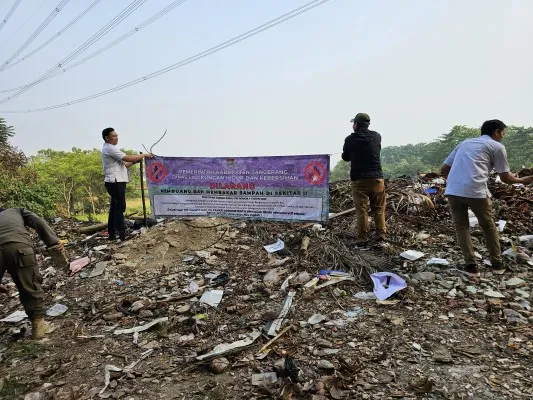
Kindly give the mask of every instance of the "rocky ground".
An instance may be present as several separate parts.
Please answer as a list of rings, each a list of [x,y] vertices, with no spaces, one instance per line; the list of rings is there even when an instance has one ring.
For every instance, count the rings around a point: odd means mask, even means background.
[[[57,220],[53,227],[69,244],[69,259],[89,257],[88,264],[75,274],[54,268],[44,251],[41,255],[47,308],[59,303],[69,308],[57,316],[48,318],[52,331],[40,342],[30,341],[28,320],[0,324],[0,399],[78,399],[101,398],[141,399],[499,399],[533,398],[533,314],[531,307],[533,284],[532,240],[527,236],[533,234],[533,195],[531,189],[491,183],[497,220],[507,221],[500,238],[510,270],[503,276],[495,276],[485,269],[480,279],[472,281],[463,277],[456,268],[461,259],[453,237],[453,231],[440,184],[427,176],[423,182],[388,182],[390,243],[385,247],[355,248],[349,188],[344,182],[331,187],[331,210],[338,213],[325,228],[315,225],[233,221],[216,219],[166,220],[123,243],[109,243],[102,234],[86,236],[75,233],[79,223]],[[399,274],[408,286],[382,302],[372,298],[371,273],[384,271]],[[0,295],[0,319],[21,309],[14,287],[8,295]],[[479,229],[472,227],[481,266],[487,254]],[[262,246],[283,240],[286,248],[270,255]],[[408,249],[425,253],[412,262],[399,255]],[[346,276],[337,276],[318,273],[324,269],[345,271]],[[445,260],[449,265],[427,264],[432,257]]]

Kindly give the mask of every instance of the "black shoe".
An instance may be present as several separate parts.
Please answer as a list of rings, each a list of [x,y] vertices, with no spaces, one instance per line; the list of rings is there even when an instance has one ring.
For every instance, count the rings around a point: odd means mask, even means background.
[[[468,276],[469,277],[476,278],[481,276],[480,272],[477,265],[475,264],[466,264],[463,269],[460,270],[460,272]]]
[[[504,267],[502,263],[498,262],[492,262],[490,267],[489,268],[490,271],[495,275],[502,275],[506,272],[506,268]]]

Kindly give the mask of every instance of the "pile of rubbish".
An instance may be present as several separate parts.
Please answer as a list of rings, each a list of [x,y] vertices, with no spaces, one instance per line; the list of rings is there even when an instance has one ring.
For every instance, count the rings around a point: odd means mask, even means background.
[[[71,262],[68,270],[57,270],[43,248],[39,250],[51,331],[43,342],[28,341],[29,327],[13,290],[0,301],[0,381],[0,398],[43,399],[89,399],[93,398],[140,399],[379,399],[424,397],[438,399],[481,398],[521,398],[533,396],[530,368],[533,355],[533,312],[531,306],[533,286],[533,195],[532,188],[490,183],[496,213],[509,270],[502,278],[485,271],[479,281],[466,280],[455,268],[461,259],[439,177],[428,174],[416,180],[387,181],[389,245],[366,249],[355,248],[355,219],[349,182],[331,184],[331,217],[328,225],[242,221],[208,218],[154,221],[154,227],[135,230],[132,238],[122,243],[109,242],[101,231],[88,233],[86,224],[57,219],[52,225],[66,243]],[[478,227],[472,218],[473,239],[481,264],[488,255]]]

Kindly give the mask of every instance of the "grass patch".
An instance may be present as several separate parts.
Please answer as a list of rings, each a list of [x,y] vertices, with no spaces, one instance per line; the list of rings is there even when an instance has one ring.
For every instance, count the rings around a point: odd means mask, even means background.
[[[127,199],[126,202],[127,207],[126,208],[125,215],[136,213],[137,216],[142,216],[143,214],[142,202],[142,198],[134,198],[130,199]],[[94,215],[95,214],[87,215],[89,214],[81,215],[78,218],[81,220],[88,220],[90,216],[90,218],[97,221],[102,222],[107,222],[108,218],[108,212],[103,212],[105,213],[101,213]],[[146,210],[147,216],[151,215],[150,203],[149,198],[146,198]]]
[[[29,341],[22,341],[18,342],[12,346],[11,357],[22,358],[32,357],[36,356],[43,351],[43,346],[37,342],[27,340]]]
[[[19,382],[15,379],[11,379],[9,376],[5,378],[0,378],[0,399],[12,400],[17,398],[29,389],[29,385],[26,383]]]

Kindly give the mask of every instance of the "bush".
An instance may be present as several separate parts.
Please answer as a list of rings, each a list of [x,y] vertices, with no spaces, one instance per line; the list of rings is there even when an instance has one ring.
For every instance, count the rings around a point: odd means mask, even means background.
[[[36,183],[32,184],[10,177],[6,177],[0,180],[0,202],[4,208],[26,208],[45,218],[54,217],[55,204],[54,200],[54,196],[50,189],[45,185]]]

